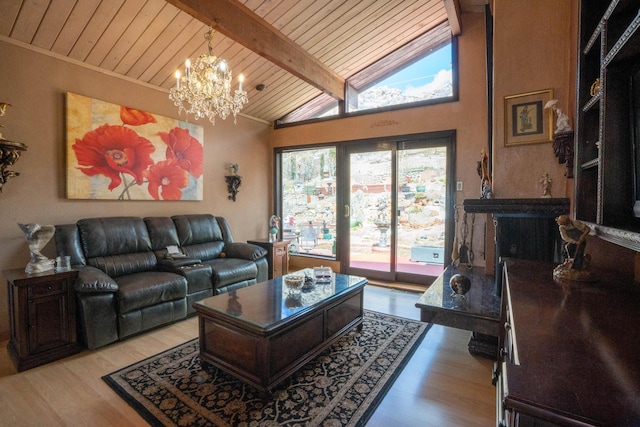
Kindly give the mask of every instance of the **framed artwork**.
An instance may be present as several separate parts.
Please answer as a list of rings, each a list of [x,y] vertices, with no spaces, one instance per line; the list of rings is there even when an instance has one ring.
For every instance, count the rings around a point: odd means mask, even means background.
[[[66,191],[68,199],[129,200],[203,200],[203,130],[202,126],[165,117],[128,107],[114,104],[71,93],[66,93],[66,163],[67,174]]]
[[[553,109],[544,110],[544,105],[553,98],[553,90],[545,90],[509,96],[505,97],[504,107],[505,115],[505,146],[510,146],[528,144],[545,143],[553,141]]]

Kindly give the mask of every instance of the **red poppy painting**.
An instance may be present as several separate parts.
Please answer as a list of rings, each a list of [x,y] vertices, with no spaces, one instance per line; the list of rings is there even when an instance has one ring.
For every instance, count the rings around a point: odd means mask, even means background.
[[[203,188],[203,130],[201,126],[161,116],[127,106],[117,105],[67,92],[67,197],[71,199],[152,200],[202,200]]]

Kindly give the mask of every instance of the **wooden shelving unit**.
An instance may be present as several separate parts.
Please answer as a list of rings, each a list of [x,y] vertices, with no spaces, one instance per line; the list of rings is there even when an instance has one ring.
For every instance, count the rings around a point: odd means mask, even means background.
[[[576,217],[591,224],[604,239],[620,241],[620,231],[629,239],[623,238],[622,243],[628,242],[627,246],[637,249],[635,233],[640,232],[640,213],[634,214],[634,205],[640,205],[640,6],[636,0],[582,0],[580,9],[579,62],[577,95],[575,195],[575,207]]]

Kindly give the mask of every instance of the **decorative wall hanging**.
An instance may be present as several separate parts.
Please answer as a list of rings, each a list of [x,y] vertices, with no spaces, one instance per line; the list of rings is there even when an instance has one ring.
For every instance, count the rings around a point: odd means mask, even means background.
[[[227,185],[229,194],[228,199],[235,202],[238,191],[239,193],[239,188],[241,184],[242,177],[238,175],[238,164],[233,164],[229,164],[229,175],[225,176],[225,178]]]
[[[552,120],[552,111],[544,109],[545,104],[550,101],[554,92],[550,89],[548,90],[539,91],[505,97],[504,107],[505,137],[505,146],[511,146],[527,144],[543,143],[552,142],[552,133],[553,129]]]
[[[67,92],[67,199],[142,200],[203,200],[203,130],[202,126],[173,119]]]
[[[14,165],[20,157],[22,151],[26,151],[27,147],[25,144],[18,142],[11,141],[3,137],[2,133],[0,133],[0,192],[2,192],[4,185],[10,178],[19,176],[21,173],[6,169],[10,166]],[[11,105],[5,102],[0,102],[0,116],[4,116],[7,108]],[[1,124],[0,127],[4,127]]]

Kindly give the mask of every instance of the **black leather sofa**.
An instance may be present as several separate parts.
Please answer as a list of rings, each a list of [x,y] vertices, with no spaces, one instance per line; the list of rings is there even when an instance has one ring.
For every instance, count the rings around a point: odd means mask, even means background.
[[[193,303],[204,298],[267,280],[268,268],[265,249],[248,243],[234,242],[228,224],[224,218],[206,214],[194,214],[169,217],[109,217],[82,219],[75,224],[57,225],[55,237],[57,256],[71,256],[71,266],[80,272],[75,285],[79,340],[88,348],[94,349],[156,327],[182,319],[194,313]],[[167,249],[172,246],[178,248],[183,255],[171,255]]]

